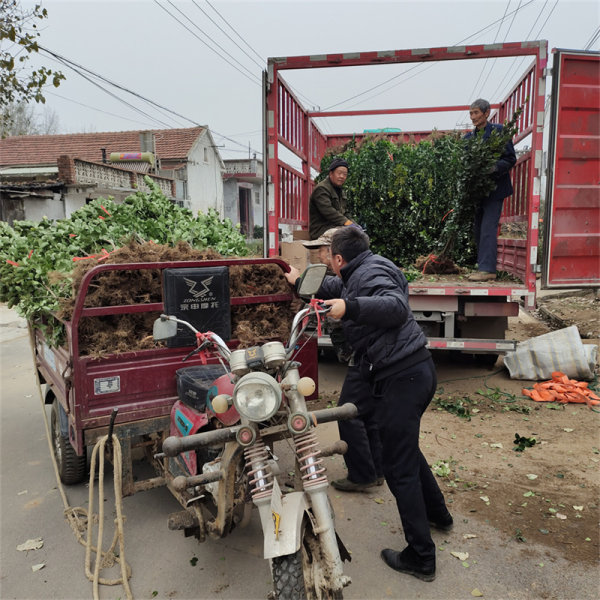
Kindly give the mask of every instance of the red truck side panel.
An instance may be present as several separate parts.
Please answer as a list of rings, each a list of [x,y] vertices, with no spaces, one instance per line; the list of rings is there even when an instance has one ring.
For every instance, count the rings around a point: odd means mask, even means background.
[[[547,185],[545,236],[547,250],[544,254],[542,286],[549,288],[580,287],[598,287],[600,283],[600,53],[557,50],[554,54],[551,126],[552,135],[549,145],[549,169]]]

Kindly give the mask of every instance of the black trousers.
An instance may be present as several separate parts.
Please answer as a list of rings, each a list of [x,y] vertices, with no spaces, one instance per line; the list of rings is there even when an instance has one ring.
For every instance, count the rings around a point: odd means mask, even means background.
[[[406,369],[389,375],[373,383],[375,414],[383,449],[383,467],[387,484],[395,497],[407,543],[426,565],[435,565],[435,546],[430,534],[429,521],[443,520],[449,515],[443,496],[426,460],[419,448],[420,421],[436,390],[437,380],[434,361],[430,358]]]
[[[383,476],[382,453],[382,447],[375,415],[375,411],[370,384],[364,379],[357,366],[349,366],[340,395],[338,406],[351,402],[357,406],[358,412],[357,418],[338,422],[338,426],[340,438],[348,444],[348,449],[344,457],[348,471],[348,477],[350,481],[361,484],[373,483],[376,479]]]

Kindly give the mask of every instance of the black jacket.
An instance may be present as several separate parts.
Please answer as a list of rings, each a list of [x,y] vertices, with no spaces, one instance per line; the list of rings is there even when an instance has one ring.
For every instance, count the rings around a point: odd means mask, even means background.
[[[322,299],[341,298],[346,301],[346,313],[342,321],[346,337],[356,354],[356,359],[364,373],[365,369],[377,378],[377,373],[402,369],[409,363],[420,361],[411,359],[416,357],[422,360],[429,356],[426,346],[426,337],[412,315],[408,302],[408,284],[403,274],[390,260],[366,250],[341,269],[342,278],[327,276],[318,294]]]
[[[317,239],[326,231],[331,228],[344,225],[349,219],[345,216],[346,206],[346,197],[344,189],[334,186],[328,175],[327,178],[320,182],[314,189],[311,195],[309,203],[309,232],[311,240]]]
[[[492,176],[496,182],[495,188],[488,197],[489,200],[502,200],[513,193],[513,188],[509,172],[516,162],[516,155],[512,141],[509,140],[502,154],[496,163]],[[484,130],[483,139],[488,139],[494,129],[501,131],[504,126],[488,122]],[[477,132],[477,128],[475,130],[466,134],[465,139],[472,137]]]

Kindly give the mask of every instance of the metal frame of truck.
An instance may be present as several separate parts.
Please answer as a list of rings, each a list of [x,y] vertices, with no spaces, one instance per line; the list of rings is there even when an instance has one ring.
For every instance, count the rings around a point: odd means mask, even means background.
[[[264,177],[265,197],[265,222],[269,225],[265,245],[269,256],[279,255],[279,226],[284,224],[293,228],[308,229],[308,204],[313,185],[311,169],[320,171],[320,160],[327,150],[364,134],[322,134],[314,118],[323,117],[434,112],[469,110],[469,106],[408,107],[378,110],[312,111],[306,110],[281,76],[284,70],[404,63],[418,63],[506,57],[532,57],[532,62],[501,101],[493,105],[492,122],[502,122],[511,117],[516,108],[522,107],[515,144],[530,136],[530,149],[520,156],[511,172],[515,192],[504,203],[501,223],[526,223],[527,231],[526,239],[502,237],[498,240],[498,269],[516,276],[522,283],[498,282],[479,284],[469,282],[445,283],[416,282],[409,284],[409,301],[416,318],[427,334],[430,347],[497,354],[514,348],[517,342],[504,340],[507,317],[518,314],[520,300],[528,311],[535,308],[539,234],[540,195],[543,154],[542,150],[548,53],[546,40],[480,45],[271,58],[263,75],[264,93],[264,155],[267,167]],[[280,157],[280,144],[295,155],[302,163],[302,170],[294,169]],[[390,140],[422,139],[430,132],[389,133]],[[595,285],[598,286],[598,268],[596,264]]]
[[[78,456],[83,455],[86,447],[94,443],[102,436],[107,434],[113,409],[118,408],[114,431],[121,443],[123,458],[123,495],[166,484],[165,477],[158,477],[134,482],[132,470],[132,446],[137,438],[159,433],[155,451],[159,453],[160,441],[169,434],[171,407],[178,398],[175,371],[183,367],[203,364],[197,356],[182,364],[182,360],[189,352],[191,347],[164,347],[107,355],[100,358],[80,355],[79,325],[85,318],[116,315],[164,312],[164,302],[94,307],[86,307],[85,302],[90,286],[98,275],[111,271],[158,270],[197,267],[211,267],[261,264],[276,264],[284,271],[288,269],[287,264],[278,259],[234,259],[224,260],[113,264],[98,265],[86,273],[79,288],[71,320],[66,322],[67,347],[51,348],[46,342],[42,329],[34,323],[29,325],[35,356],[35,363],[41,382],[47,384],[46,403],[51,404],[55,397],[65,411],[67,422],[60,425]],[[299,359],[303,366],[303,373],[318,381],[317,349],[316,340],[310,339],[300,351]],[[230,297],[230,306],[264,303],[288,302],[294,297],[291,292],[287,294]],[[238,345],[237,339],[227,342],[232,348]],[[153,335],[151,330],[142,335]]]

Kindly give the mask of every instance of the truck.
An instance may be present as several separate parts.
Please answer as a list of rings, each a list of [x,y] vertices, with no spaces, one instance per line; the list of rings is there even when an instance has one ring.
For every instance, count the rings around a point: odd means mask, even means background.
[[[497,269],[513,276],[510,281],[474,283],[461,279],[438,281],[419,280],[409,283],[409,302],[414,315],[427,336],[429,348],[472,353],[485,363],[494,364],[499,354],[515,349],[516,341],[506,339],[508,317],[517,315],[521,305],[527,312],[536,308],[536,288],[539,278],[544,289],[598,288],[600,284],[600,140],[597,121],[600,104],[600,52],[554,49],[553,66],[549,69],[548,42],[538,41],[269,58],[263,77],[264,98],[263,113],[265,172],[264,176],[265,218],[265,256],[279,256],[282,242],[281,231],[307,230],[309,198],[314,184],[311,174],[320,170],[320,160],[330,149],[364,137],[364,133],[326,134],[318,127],[316,119],[387,114],[392,115],[469,111],[469,105],[406,107],[366,110],[318,110],[306,108],[282,76],[286,70],[335,68],[515,57],[529,59],[528,65],[503,98],[489,98],[492,108],[490,122],[504,123],[522,106],[514,141],[521,149],[515,167],[510,171],[515,191],[504,203],[500,227],[511,223],[520,235],[503,234],[498,240]],[[378,133],[395,142],[420,141],[431,131],[382,131]],[[551,110],[549,124],[545,130],[546,78],[552,72]],[[547,151],[547,183],[544,206],[541,198],[545,147]]]

